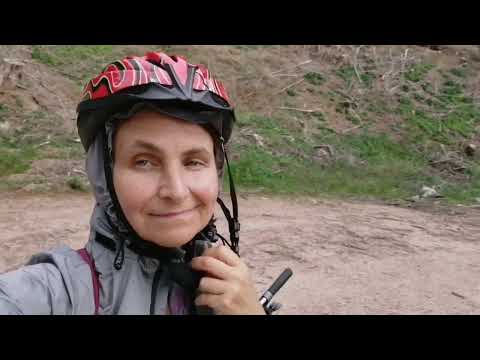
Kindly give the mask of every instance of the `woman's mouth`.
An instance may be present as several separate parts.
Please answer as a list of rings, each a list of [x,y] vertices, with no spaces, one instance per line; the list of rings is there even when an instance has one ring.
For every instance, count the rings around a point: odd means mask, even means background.
[[[168,219],[180,217],[187,216],[201,205],[198,205],[190,209],[179,211],[168,212],[162,213],[150,213],[149,215],[159,218],[164,219]]]

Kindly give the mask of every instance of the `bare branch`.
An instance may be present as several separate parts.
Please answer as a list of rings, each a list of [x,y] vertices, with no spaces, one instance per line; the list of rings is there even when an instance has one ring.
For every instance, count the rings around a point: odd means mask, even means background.
[[[355,127],[349,128],[345,130],[344,130],[340,133],[345,134],[354,130],[362,127],[364,125],[362,124],[356,126]]]
[[[289,110],[302,112],[309,113],[319,112],[323,111],[323,110],[319,108],[317,109],[305,109],[290,107],[279,107],[279,109],[284,110]]]
[[[304,81],[304,78],[301,79],[283,88],[274,94],[277,95],[294,86],[299,84]]]
[[[288,68],[275,71],[270,74],[272,76],[276,74],[281,73],[285,71],[294,69],[300,66],[305,65],[313,61],[310,59],[305,61],[304,61],[300,63]]]
[[[363,81],[360,76],[358,70],[358,54],[360,50],[364,45],[361,45],[356,48],[356,49],[353,61],[353,65],[355,73],[360,83],[363,83]]]

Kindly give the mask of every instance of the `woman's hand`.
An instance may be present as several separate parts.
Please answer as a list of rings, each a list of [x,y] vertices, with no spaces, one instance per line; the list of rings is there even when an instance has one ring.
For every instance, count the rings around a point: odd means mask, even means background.
[[[199,286],[200,295],[196,298],[195,303],[198,306],[207,306],[213,309],[216,314],[229,315],[265,315],[265,311],[260,303],[246,264],[227,246],[219,246],[206,249],[202,256],[196,257],[192,260],[191,265],[194,270],[203,272],[206,274],[201,280]]]

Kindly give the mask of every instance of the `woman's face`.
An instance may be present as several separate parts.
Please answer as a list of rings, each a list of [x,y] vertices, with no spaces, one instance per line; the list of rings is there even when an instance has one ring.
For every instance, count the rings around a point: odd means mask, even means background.
[[[167,247],[178,247],[188,242],[207,225],[213,214],[218,193],[218,180],[214,154],[213,140],[207,131],[200,126],[153,112],[140,112],[121,125],[117,132],[114,145],[115,159],[113,175],[114,185],[119,202],[128,221],[139,235],[145,240]]]

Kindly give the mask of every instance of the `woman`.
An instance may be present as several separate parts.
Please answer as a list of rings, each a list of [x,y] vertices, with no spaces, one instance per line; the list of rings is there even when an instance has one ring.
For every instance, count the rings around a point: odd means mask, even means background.
[[[142,57],[128,57],[109,65],[85,87],[83,100],[79,105],[77,123],[80,137],[87,152],[86,168],[96,201],[92,216],[89,240],[84,250],[76,251],[66,247],[36,255],[22,268],[0,276],[0,314],[186,314],[205,313],[226,314],[264,314],[246,265],[238,256],[238,224],[235,194],[231,178],[233,217],[218,197],[226,156],[223,145],[230,139],[234,120],[234,111],[223,86],[213,78],[205,66],[188,64],[184,58],[159,53],[149,53]],[[221,238],[228,245],[212,246],[218,238],[214,223],[214,207],[218,200],[229,222],[230,243]]]

